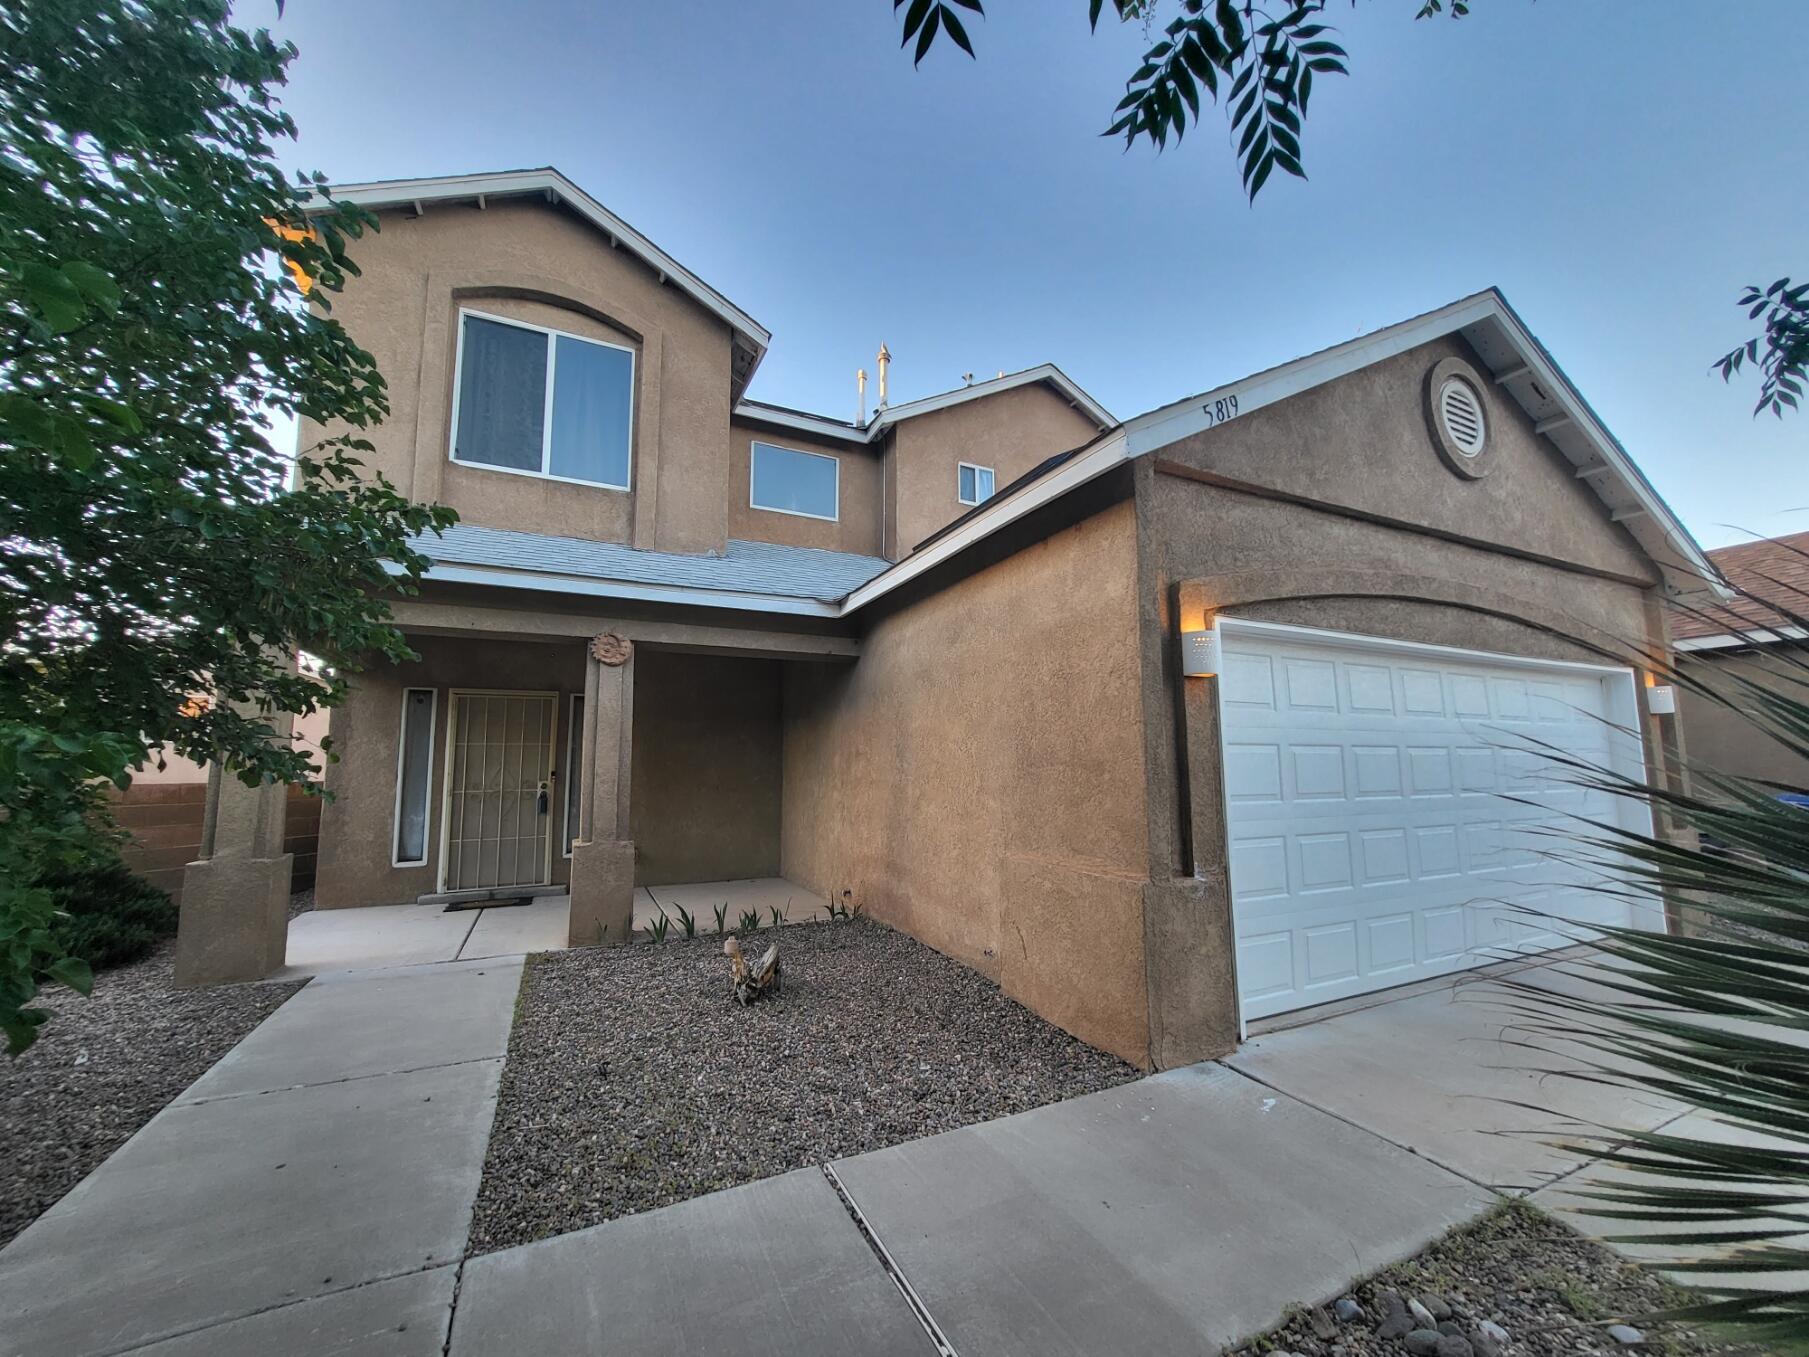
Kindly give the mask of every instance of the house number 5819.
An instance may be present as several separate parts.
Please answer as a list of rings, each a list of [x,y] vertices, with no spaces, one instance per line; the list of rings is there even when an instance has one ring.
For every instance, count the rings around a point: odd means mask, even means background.
[[[1207,421],[1207,427],[1211,427],[1236,417],[1239,412],[1238,397],[1235,394],[1204,403],[1202,409]]]

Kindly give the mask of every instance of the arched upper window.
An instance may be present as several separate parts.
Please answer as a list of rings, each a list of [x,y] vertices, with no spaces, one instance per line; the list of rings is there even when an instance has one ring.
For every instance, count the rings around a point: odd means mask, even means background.
[[[635,355],[632,349],[540,326],[470,310],[461,310],[452,427],[451,458],[461,464],[624,490],[630,489]]]

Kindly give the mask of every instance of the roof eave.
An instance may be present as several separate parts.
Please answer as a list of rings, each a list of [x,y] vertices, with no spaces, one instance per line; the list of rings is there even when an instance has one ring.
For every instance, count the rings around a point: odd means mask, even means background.
[[[427,204],[466,201],[487,202],[489,198],[544,196],[549,203],[564,203],[606,236],[612,247],[625,246],[655,272],[662,284],[670,281],[729,326],[746,359],[732,376],[735,398],[747,389],[773,338],[766,328],[555,169],[544,167],[536,169],[330,185],[310,197],[306,209],[311,213],[325,210],[332,200],[348,201],[373,210],[396,207],[424,209]]]
[[[1023,370],[879,410],[867,426],[871,438],[877,439],[884,430],[906,420],[1022,386],[1046,383],[1104,431],[1118,424],[1110,412],[1051,362]]]

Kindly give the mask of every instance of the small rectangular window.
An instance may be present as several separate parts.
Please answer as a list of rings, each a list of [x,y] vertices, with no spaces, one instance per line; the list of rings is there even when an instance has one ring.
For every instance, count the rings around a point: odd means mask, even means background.
[[[427,859],[428,821],[431,790],[436,699],[436,690],[428,688],[407,688],[403,693],[398,755],[394,838],[392,866],[423,866]]]
[[[832,456],[789,449],[755,441],[751,447],[750,504],[754,508],[835,521],[839,512],[839,460]]]
[[[961,462],[958,466],[958,497],[960,504],[977,505],[991,498],[994,492],[994,469]]]
[[[623,347],[526,324],[467,312],[462,313],[451,459],[459,463],[621,489],[630,487],[634,353]]]
[[[584,699],[581,694],[574,694],[570,701],[570,716],[565,764],[562,774],[564,778],[564,856],[569,858],[579,825]]]

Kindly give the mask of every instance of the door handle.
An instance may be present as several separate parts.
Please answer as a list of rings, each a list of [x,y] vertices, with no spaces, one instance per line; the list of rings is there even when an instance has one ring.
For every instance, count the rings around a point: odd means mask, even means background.
[[[548,784],[545,780],[538,784],[537,807],[537,813],[543,815],[547,814],[549,807]]]

